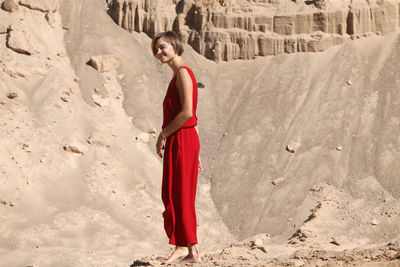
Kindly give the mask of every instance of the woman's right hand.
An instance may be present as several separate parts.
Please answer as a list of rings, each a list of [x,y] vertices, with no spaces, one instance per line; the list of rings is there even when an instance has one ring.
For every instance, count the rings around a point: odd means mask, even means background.
[[[161,132],[160,135],[158,137],[156,144],[156,151],[158,155],[162,158],[163,156],[162,150],[164,150],[165,146],[165,142],[166,138],[161,135]]]

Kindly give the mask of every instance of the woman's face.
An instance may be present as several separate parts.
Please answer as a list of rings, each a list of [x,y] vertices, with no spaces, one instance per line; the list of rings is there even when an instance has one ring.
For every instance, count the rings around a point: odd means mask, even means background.
[[[165,63],[170,61],[176,54],[174,50],[174,49],[170,43],[162,38],[159,38],[156,43],[154,47],[156,52],[156,58],[160,60],[161,63]]]

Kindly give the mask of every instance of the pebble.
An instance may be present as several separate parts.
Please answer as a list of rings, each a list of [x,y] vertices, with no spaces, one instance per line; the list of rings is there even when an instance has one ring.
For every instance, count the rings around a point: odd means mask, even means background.
[[[18,98],[18,94],[14,92],[7,94],[7,97],[10,99],[15,99],[17,96]]]
[[[154,128],[150,128],[148,131],[148,133],[155,134],[156,134],[156,129]]]
[[[343,245],[344,241],[346,240],[344,239],[346,238],[342,237],[333,236],[331,239],[331,243],[337,246],[339,246]]]
[[[65,145],[63,148],[65,151],[78,154],[84,154],[83,150],[78,148],[79,147],[73,146],[71,146]]]
[[[299,142],[294,142],[290,143],[290,144],[286,146],[286,150],[291,153],[295,153],[301,145]]]
[[[374,219],[370,221],[370,224],[373,225],[378,225],[378,223],[376,219]]]
[[[271,182],[273,185],[277,185],[283,182],[286,178],[282,176],[279,177],[275,179]]]
[[[342,151],[343,149],[343,147],[341,146],[337,146],[336,149],[338,151]]]

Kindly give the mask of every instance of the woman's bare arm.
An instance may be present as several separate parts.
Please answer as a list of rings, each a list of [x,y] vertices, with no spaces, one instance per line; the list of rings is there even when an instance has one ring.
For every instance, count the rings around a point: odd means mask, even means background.
[[[161,131],[156,145],[157,153],[161,158],[162,156],[163,143],[167,137],[182,127],[193,115],[193,87],[192,80],[188,72],[185,68],[178,69],[177,75],[176,84],[181,104],[181,110],[171,122]]]

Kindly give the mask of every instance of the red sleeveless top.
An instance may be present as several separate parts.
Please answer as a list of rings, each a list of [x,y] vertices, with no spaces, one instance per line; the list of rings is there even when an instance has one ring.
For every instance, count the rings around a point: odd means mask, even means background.
[[[163,122],[162,129],[164,129],[177,115],[182,109],[180,99],[176,85],[176,76],[175,74],[170,83],[166,95],[163,102]],[[188,72],[192,80],[193,88],[193,116],[180,128],[188,128],[197,125],[197,118],[196,114],[198,93],[197,82],[193,73],[191,69],[185,66],[180,68],[185,68]]]

